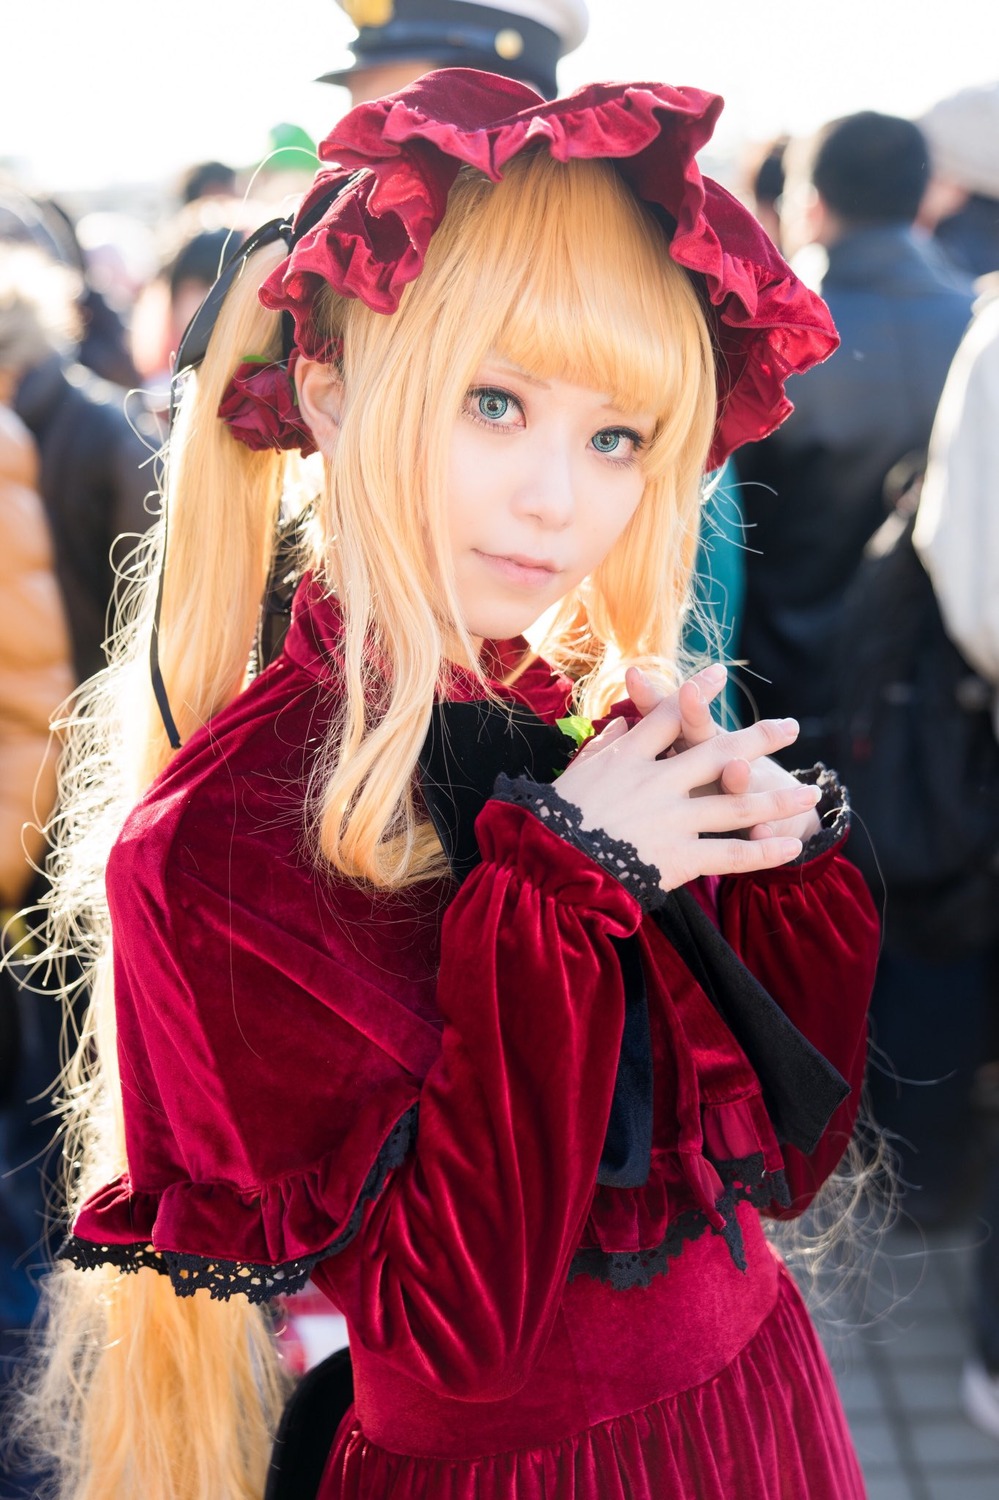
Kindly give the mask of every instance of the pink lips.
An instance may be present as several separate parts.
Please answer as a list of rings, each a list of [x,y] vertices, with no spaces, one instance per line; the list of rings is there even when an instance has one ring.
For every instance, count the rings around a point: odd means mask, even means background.
[[[477,555],[493,570],[509,582],[522,586],[535,587],[546,585],[559,570],[552,561],[535,559],[521,555],[499,556],[478,551]]]

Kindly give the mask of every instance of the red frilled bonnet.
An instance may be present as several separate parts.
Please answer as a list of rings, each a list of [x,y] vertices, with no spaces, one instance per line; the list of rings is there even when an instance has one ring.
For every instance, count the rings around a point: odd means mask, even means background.
[[[713,320],[718,378],[718,416],[708,467],[717,468],[736,447],[769,434],[793,409],[784,392],[785,380],[830,356],[839,342],[828,309],[792,272],[750,212],[719,184],[702,176],[694,157],[710,137],[724,101],[697,89],[652,83],[589,85],[564,98],[544,102],[528,87],[495,75],[463,68],[430,73],[397,93],[361,105],[343,117],[318,150],[324,163],[296,216],[294,247],[260,289],[264,305],[293,315],[296,344],[310,359],[323,357],[310,317],[313,298],[324,283],[386,315],[396,311],[404,286],[419,276],[432,235],[444,217],[449,189],[463,163],[499,181],[506,163],[524,148],[545,147],[554,159],[597,158],[612,160],[637,197],[666,217],[672,258],[690,273]]]

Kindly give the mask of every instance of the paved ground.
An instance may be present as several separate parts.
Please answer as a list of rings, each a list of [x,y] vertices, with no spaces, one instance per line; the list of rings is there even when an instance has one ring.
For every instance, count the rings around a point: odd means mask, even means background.
[[[973,1245],[984,1230],[979,1222],[957,1230],[927,1234],[896,1229],[888,1235],[853,1292],[840,1295],[838,1307],[819,1311],[820,1328],[831,1357],[869,1488],[869,1500],[999,1500],[999,1443],[969,1423],[962,1414],[959,1395],[960,1370],[969,1346],[966,1310]]]

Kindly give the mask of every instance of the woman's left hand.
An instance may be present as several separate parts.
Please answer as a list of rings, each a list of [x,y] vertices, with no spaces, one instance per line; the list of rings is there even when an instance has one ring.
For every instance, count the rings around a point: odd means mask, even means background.
[[[724,684],[727,674],[724,665],[716,664],[684,682],[674,696],[682,727],[672,752],[680,753],[713,737],[722,731],[711,713],[710,703]],[[740,796],[748,792],[768,792],[795,785],[795,778],[771,758],[761,758],[751,763],[742,759],[733,759],[725,765],[718,783],[703,789],[705,793],[723,793]],[[744,836],[753,839],[786,836],[799,838],[804,843],[821,829],[818,813],[810,809],[796,816],[751,827]],[[633,704],[643,717],[670,695],[645,674],[631,667],[626,674],[626,687]]]

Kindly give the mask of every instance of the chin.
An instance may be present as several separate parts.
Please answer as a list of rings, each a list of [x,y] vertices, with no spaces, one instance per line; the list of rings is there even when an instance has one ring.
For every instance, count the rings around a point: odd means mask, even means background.
[[[534,613],[526,614],[522,611],[506,611],[484,612],[467,618],[466,628],[473,638],[487,640],[506,640],[526,634],[534,623],[537,617]]]

